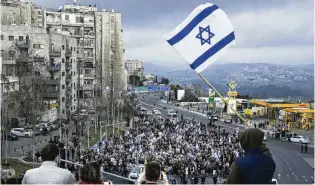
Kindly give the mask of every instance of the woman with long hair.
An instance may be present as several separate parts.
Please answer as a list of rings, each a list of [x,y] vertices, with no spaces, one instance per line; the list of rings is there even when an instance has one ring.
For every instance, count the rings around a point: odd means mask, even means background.
[[[112,183],[111,181],[103,182],[101,179],[100,169],[100,165],[99,164],[95,162],[90,162],[92,163],[88,163],[83,166],[80,171],[80,180],[78,184],[103,184],[112,185]]]

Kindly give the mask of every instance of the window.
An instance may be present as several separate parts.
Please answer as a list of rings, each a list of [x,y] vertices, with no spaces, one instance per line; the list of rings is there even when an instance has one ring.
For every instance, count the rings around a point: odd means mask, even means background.
[[[62,63],[66,62],[65,61],[63,57],[62,59]]]
[[[62,109],[62,114],[65,114],[65,109]]]
[[[65,20],[69,20],[69,15],[65,15]]]
[[[14,41],[14,36],[9,36],[9,41]]]
[[[71,105],[70,109],[72,112],[73,107]]]
[[[75,100],[76,94],[73,95],[73,96]]]
[[[81,17],[76,17],[76,23],[82,23],[83,21]]]
[[[19,36],[19,41],[23,41],[23,36]]]
[[[62,72],[62,76],[65,76],[65,72]]]
[[[74,46],[74,50],[75,52],[75,48]]]
[[[65,85],[62,85],[62,89],[65,89]]]
[[[70,59],[70,63],[72,63],[72,59]]]
[[[65,97],[62,97],[62,102],[66,101],[65,100]]]
[[[73,76],[75,76],[76,75],[74,71]]]
[[[74,88],[76,88],[76,84],[74,82]]]
[[[66,49],[65,48],[64,44],[63,46],[62,44],[62,50]]]
[[[71,47],[71,51],[73,51],[73,47]]]
[[[1,35],[1,40],[4,40],[4,35]]]

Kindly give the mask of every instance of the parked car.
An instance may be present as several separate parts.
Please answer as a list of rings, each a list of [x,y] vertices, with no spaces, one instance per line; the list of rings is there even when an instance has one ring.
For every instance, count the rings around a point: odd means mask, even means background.
[[[152,115],[152,111],[147,111],[147,115]]]
[[[168,116],[172,117],[176,117],[177,114],[176,111],[172,110],[174,109],[169,109],[171,110],[168,110]]]
[[[224,121],[226,123],[232,123],[232,117],[226,117]]]
[[[34,135],[34,136],[38,136],[42,134],[42,128],[39,126],[35,126]]]
[[[19,137],[17,135],[10,133],[7,135],[7,139],[10,141],[14,141],[19,139]],[[1,135],[1,139],[4,140],[6,139],[5,135]]]
[[[309,143],[310,142],[309,139],[303,136],[297,135],[298,136],[294,136],[290,138],[291,142],[302,143]]]
[[[41,126],[47,127],[46,128],[48,132],[52,130],[52,127],[49,126],[50,123],[45,121],[40,121],[38,124]]]
[[[215,122],[216,121],[218,120],[218,116],[214,114],[213,116],[212,114],[212,118]]]
[[[33,134],[32,130],[28,129],[20,128],[13,128],[11,131],[11,133],[19,137],[30,137],[28,138],[32,137]]]
[[[93,109],[91,109],[87,112],[90,114],[95,114],[95,110]]]
[[[88,115],[88,110],[86,109],[81,109],[80,114],[81,115]]]

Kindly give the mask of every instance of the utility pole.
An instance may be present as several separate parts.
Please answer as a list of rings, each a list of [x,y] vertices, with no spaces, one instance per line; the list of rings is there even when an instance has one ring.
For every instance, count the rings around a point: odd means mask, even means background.
[[[133,94],[132,99],[132,127],[134,127],[134,114],[135,104],[134,100],[135,94],[135,72],[137,71],[134,71],[133,77],[132,90]]]

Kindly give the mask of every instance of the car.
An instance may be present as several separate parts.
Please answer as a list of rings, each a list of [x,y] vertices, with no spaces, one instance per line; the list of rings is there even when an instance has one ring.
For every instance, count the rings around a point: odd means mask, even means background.
[[[303,136],[297,135],[298,136],[294,136],[290,138],[291,142],[302,143],[300,144],[305,143],[309,143],[310,142],[308,138]]]
[[[143,165],[137,165],[139,166],[135,166],[131,171],[128,176],[129,179],[133,180],[137,180],[140,174],[140,173],[144,172],[145,168],[145,166]]]
[[[169,110],[168,111],[168,116],[172,117],[176,117],[177,114],[176,111],[175,111],[171,109]]]
[[[141,111],[146,111],[146,108],[142,107],[141,106]]]
[[[214,121],[217,121],[218,120],[218,116],[214,114],[214,115],[211,116]]]
[[[157,110],[153,112],[155,113],[153,114],[157,115],[161,115],[161,112],[158,110]]]
[[[50,122],[44,121],[40,121],[38,124],[38,125],[46,127],[46,128],[48,132],[52,130],[52,127],[50,127]]]
[[[95,114],[95,110],[94,109],[90,109],[88,112],[88,114]]]
[[[153,114],[152,111],[147,111],[147,115],[152,115]]]
[[[11,133],[19,137],[28,137],[28,138],[32,137],[33,133],[32,130],[28,129],[20,128],[13,128],[11,131]]]
[[[7,140],[10,141],[14,141],[19,139],[19,137],[17,135],[10,133],[7,135]],[[1,139],[4,140],[6,139],[4,134],[3,136],[2,134]]]
[[[35,126],[35,129],[33,133],[34,133],[34,136],[38,136],[42,134],[42,128],[38,126]]]
[[[80,112],[80,114],[87,115],[88,115],[88,110],[86,109],[81,109]]]
[[[224,121],[226,123],[232,123],[232,117],[226,117]]]

